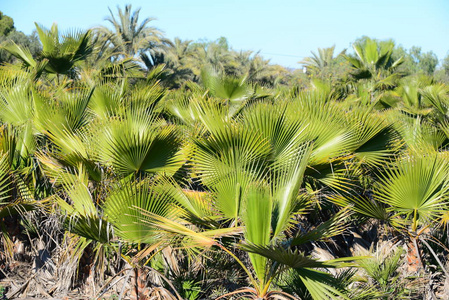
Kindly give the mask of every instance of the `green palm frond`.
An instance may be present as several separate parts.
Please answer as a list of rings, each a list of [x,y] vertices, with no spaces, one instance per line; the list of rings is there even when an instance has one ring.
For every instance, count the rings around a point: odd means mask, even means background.
[[[10,185],[9,179],[9,175],[10,167],[8,161],[9,159],[7,154],[2,154],[0,161],[0,203],[6,203],[6,200],[9,200],[9,192],[11,188]]]
[[[126,100],[128,104],[132,110],[141,111],[145,111],[148,113],[154,113],[160,111],[159,104],[166,94],[164,89],[157,83],[154,84],[142,83],[141,84],[137,83],[132,87]]]
[[[32,68],[36,67],[37,63],[36,61],[33,57],[29,49],[23,47],[18,45],[13,41],[9,41],[1,46],[0,48],[5,50],[7,51],[14,56],[19,59],[28,67],[32,67]]]
[[[76,214],[72,214],[64,220],[65,227],[68,232],[75,234],[81,237],[86,239],[90,242],[94,241],[98,242],[102,244],[106,244],[113,240],[113,229],[111,224],[103,219],[96,216],[85,216]]]
[[[70,204],[60,197],[56,200],[61,208],[64,212],[70,215],[79,215],[89,217],[94,217],[98,215],[98,212],[93,200],[92,195],[88,188],[88,177],[84,170],[81,170],[76,177],[67,176],[63,178],[63,187],[66,194],[68,198],[72,204]]]
[[[327,273],[315,270],[305,269],[300,270],[302,271],[297,271],[297,276],[299,277],[309,293],[314,300],[325,300],[334,299],[339,296],[343,299],[348,299],[345,295],[336,288],[332,287],[336,285],[333,278]]]
[[[326,300],[333,299],[338,295],[344,299],[348,299],[338,289],[334,278],[330,274],[320,271],[314,269],[316,268],[333,268],[337,267],[350,266],[355,265],[352,263],[346,264],[345,261],[350,261],[357,260],[357,258],[351,258],[339,259],[323,262],[318,261],[305,256],[298,251],[294,251],[278,246],[270,246],[266,247],[250,244],[246,244],[239,246],[243,249],[251,253],[256,253],[280,264],[292,268],[292,276],[291,280],[295,278],[299,279],[313,299],[320,300]],[[290,292],[294,291],[294,287],[285,289]],[[295,284],[298,285],[299,281]]]
[[[158,240],[159,233],[153,228],[145,223],[146,218],[144,213],[150,213],[167,218],[172,219],[178,214],[173,204],[174,204],[167,194],[157,192],[146,182],[140,182],[123,181],[120,186],[114,189],[111,193],[105,200],[103,206],[104,214],[107,218],[114,226],[116,234],[125,240],[130,242],[145,243],[153,243]]]
[[[260,133],[262,138],[266,139],[270,145],[270,153],[269,160],[278,164],[290,163],[288,162],[296,154],[297,148],[305,142],[305,134],[308,125],[303,123],[299,120],[292,120],[288,118],[285,106],[276,106],[265,104],[258,104],[246,111],[242,116],[243,126],[249,130]]]
[[[117,6],[118,14],[115,16],[109,8],[110,15],[105,19],[113,26],[113,30],[103,26],[96,29],[107,35],[112,44],[122,53],[131,57],[151,49],[152,46],[157,46],[169,42],[162,36],[162,32],[158,29],[154,27],[148,26],[150,22],[154,20],[153,18],[147,18],[139,23],[139,18],[140,8],[132,12],[132,5],[126,5],[124,10],[118,7]]]
[[[96,86],[91,98],[89,105],[89,109],[90,108],[97,118],[107,119],[115,114],[122,107],[124,100],[127,83],[124,79],[120,84],[110,84],[106,83]]]
[[[305,233],[306,234],[299,233],[298,236],[292,238],[287,241],[292,246],[300,245],[308,242],[317,241],[323,241],[340,234],[346,229],[350,222],[351,210],[347,208],[341,210],[336,214],[326,221],[319,225],[315,228]]]
[[[154,230],[156,230],[162,234],[159,237],[161,241],[170,241],[184,248],[193,248],[197,247],[207,248],[213,246],[221,246],[216,239],[223,237],[240,235],[243,231],[241,227],[222,228],[218,229],[200,231],[195,230],[188,224],[182,223],[167,217],[162,216],[139,208],[136,206],[133,208],[143,216],[139,218],[145,226],[147,226],[148,230],[152,235]]]
[[[4,218],[19,215],[23,215],[27,212],[37,209],[39,207],[39,203],[35,200],[27,187],[23,181],[17,173],[11,170],[9,153],[2,153],[0,157],[0,218]]]
[[[330,201],[342,207],[350,207],[350,209],[363,216],[380,220],[384,221],[388,223],[393,222],[391,215],[383,203],[377,201],[363,196],[356,197],[336,195],[337,196],[328,197]]]
[[[283,290],[300,298],[306,300],[321,300],[338,299],[343,293],[340,291],[338,282],[330,274],[310,269],[303,269],[297,270],[291,269],[281,274],[278,283],[281,286]],[[343,299],[346,299],[343,295]]]
[[[215,129],[207,139],[199,139],[195,141],[195,147],[192,161],[194,162],[194,170],[200,177],[203,183],[211,187],[217,196],[217,203],[220,210],[228,217],[235,218],[240,210],[242,194],[250,182],[261,180],[265,173],[263,169],[263,159],[269,152],[269,145],[265,140],[261,139],[259,135],[238,125],[235,126],[223,124],[220,129]]]
[[[208,120],[209,113],[212,112],[212,118],[217,117],[217,113],[221,116],[225,112],[218,108],[219,103],[213,103],[208,99],[206,99],[205,91],[184,91],[181,93],[178,91],[170,91],[170,94],[166,97],[170,99],[165,104],[165,109],[176,123],[191,126],[197,126],[202,121],[206,122],[205,126],[210,126]]]
[[[345,55],[345,57],[351,65],[353,69],[352,75],[356,80],[365,79],[380,79],[391,74],[396,68],[404,62],[403,56],[395,60],[394,60],[392,56],[394,45],[393,41],[377,41],[366,37],[362,42],[353,44],[355,55]]]
[[[271,260],[290,267],[294,269],[305,268],[319,268],[326,267],[328,266],[324,263],[308,257],[304,255],[298,251],[294,251],[280,246],[275,246],[259,245],[249,242],[238,246],[242,249],[248,252],[260,255]],[[263,266],[263,270],[265,270],[265,266]]]
[[[96,241],[102,243],[109,243],[113,236],[112,226],[102,217],[96,205],[92,194],[88,187],[88,173],[81,167],[78,173],[74,176],[70,174],[60,173],[63,190],[66,196],[65,199],[57,196],[54,197],[57,204],[62,211],[62,215],[65,216],[64,221],[64,225],[67,231],[78,235],[92,241]]]
[[[438,150],[443,144],[447,138],[444,132],[437,127],[420,117],[414,118],[405,115],[401,115],[401,118],[397,120],[394,126],[397,131],[407,147],[409,151],[421,153],[429,150],[432,151]]]
[[[428,86],[421,90],[421,93],[424,99],[424,101],[428,101],[434,108],[436,112],[436,116],[439,120],[444,121],[448,116],[449,94],[449,90],[447,86],[443,84],[433,85]]]
[[[275,171],[272,180],[274,202],[273,217],[273,233],[275,237],[290,225],[291,221],[291,217],[295,212],[297,206],[299,193],[303,182],[304,174],[312,152],[312,147],[306,144],[298,147],[296,156],[292,157],[288,160],[288,164],[284,163],[280,166],[275,165]]]
[[[354,110],[347,116],[349,125],[357,144],[351,151],[355,154],[355,157],[359,163],[362,163],[368,166],[378,166],[382,164],[386,161],[392,158],[393,154],[398,151],[394,144],[396,139],[390,124],[382,115],[374,114],[369,110],[359,109]]]
[[[374,257],[368,258],[364,260],[359,261],[358,263],[363,270],[380,285],[383,290],[387,292],[389,285],[393,283],[395,279],[396,272],[400,266],[401,257],[405,252],[401,249],[400,249],[386,255],[382,255],[378,252],[376,252]]]
[[[94,90],[81,87],[77,89],[72,88],[70,91],[63,91],[60,95],[56,95],[59,99],[60,112],[63,114],[67,125],[66,126],[71,129],[75,131],[85,126],[92,120],[90,112],[88,108]]]
[[[57,25],[53,23],[51,29],[47,29],[35,23],[36,29],[42,44],[42,51],[40,55],[43,59],[47,59],[48,61],[46,68],[46,72],[57,74],[68,74],[74,67],[75,63],[86,58],[92,51],[92,45],[90,42],[90,31],[69,32],[63,35],[60,35]]]
[[[375,199],[391,206],[391,210],[411,221],[413,229],[411,230],[416,230],[418,222],[427,222],[439,218],[447,208],[447,200],[449,188],[449,182],[448,178],[449,170],[449,165],[446,158],[435,154],[426,156],[406,158],[397,162],[395,166],[385,170],[386,175],[381,178],[379,186],[375,189],[374,196]]]
[[[0,92],[1,101],[0,102],[0,115],[1,121],[15,126],[20,126],[32,119],[33,109],[33,99],[32,99],[29,87],[25,80],[24,81],[20,81],[15,85],[7,88],[3,88]]]
[[[115,118],[106,123],[102,122],[97,125],[98,134],[96,144],[101,161],[108,165],[113,166],[117,171],[125,176],[137,172],[160,173],[172,174],[181,167],[184,161],[183,155],[180,151],[181,145],[181,141],[177,133],[177,127],[168,125],[152,116],[139,112],[130,111],[121,119]]]
[[[245,199],[245,206],[242,212],[242,220],[245,225],[245,238],[249,243],[263,247],[269,245],[271,232],[271,221],[273,205],[269,189],[265,187],[250,186]],[[249,253],[250,258],[256,274],[261,282],[265,282],[267,278],[266,270],[267,262],[266,258],[257,254]]]
[[[209,91],[213,97],[225,100],[229,107],[228,114],[229,117],[235,116],[239,112],[241,111],[247,102],[255,93],[254,88],[246,82],[247,78],[246,77],[240,78],[236,78],[225,76],[219,76],[215,74],[210,70],[202,69],[201,76],[203,84]]]
[[[312,51],[312,55],[311,57],[307,57],[302,61],[298,62],[313,70],[316,72],[320,71],[326,67],[330,66],[335,59],[334,54],[335,48],[335,44],[334,46],[327,48],[318,48],[318,53],[316,53]]]
[[[177,205],[182,209],[186,211],[188,215],[193,218],[210,221],[210,218],[216,217],[213,208],[212,197],[209,192],[183,189],[173,179],[167,178],[163,178],[158,180],[156,185],[154,185],[153,190],[157,193],[164,194],[169,200],[169,201]]]

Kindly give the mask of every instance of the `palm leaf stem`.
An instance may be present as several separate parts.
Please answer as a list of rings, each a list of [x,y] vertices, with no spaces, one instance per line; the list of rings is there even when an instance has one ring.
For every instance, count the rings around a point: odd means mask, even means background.
[[[419,240],[424,243],[432,254],[440,266],[442,270],[446,276],[446,278],[449,278],[449,274],[445,267],[442,263],[433,249],[427,242],[424,238],[420,238]]]

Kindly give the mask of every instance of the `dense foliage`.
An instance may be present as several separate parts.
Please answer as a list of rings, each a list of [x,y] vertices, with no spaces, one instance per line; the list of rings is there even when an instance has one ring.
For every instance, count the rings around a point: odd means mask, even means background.
[[[55,24],[49,29],[36,24],[39,46],[12,38],[15,31],[12,19],[0,13],[1,58],[0,81],[0,291],[10,298],[29,296],[152,299],[430,299],[447,297],[448,268],[449,172],[449,95],[447,57],[439,69],[436,56],[417,47],[407,50],[390,42],[363,37],[354,42],[353,48],[336,54],[333,47],[320,49],[302,62],[307,72],[291,70],[271,64],[256,53],[232,50],[224,37],[212,42],[169,41],[159,29],[150,26],[152,19],[139,20],[139,11],[127,6],[106,18],[111,26],[61,33]]]

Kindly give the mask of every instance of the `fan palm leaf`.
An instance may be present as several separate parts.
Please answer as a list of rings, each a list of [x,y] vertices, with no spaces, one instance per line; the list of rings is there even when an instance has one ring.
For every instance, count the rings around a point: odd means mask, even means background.
[[[116,234],[126,241],[136,243],[147,243],[151,244],[156,242],[160,237],[156,230],[151,231],[151,228],[145,222],[146,218],[142,211],[147,212],[170,219],[174,218],[177,214],[173,203],[166,193],[158,193],[146,182],[133,182],[129,181],[122,181],[121,185],[114,189],[111,193],[105,200],[103,206],[104,214],[107,218],[114,226]]]
[[[127,113],[122,119],[117,118],[113,118],[106,122],[102,122],[97,125],[98,134],[98,138],[96,146],[100,155],[99,159],[107,165],[111,165],[116,171],[125,176],[137,172],[147,172],[151,173],[164,172],[168,174],[172,174],[183,165],[184,158],[180,150],[182,144],[177,134],[176,127],[168,125],[152,116],[144,113],[132,111]]]
[[[435,154],[427,156],[419,157],[414,157],[397,162],[396,166],[386,170],[386,175],[380,179],[380,184],[374,194],[375,199],[391,206],[391,210],[399,215],[404,216],[411,226],[411,231],[416,231],[419,224],[425,224],[439,218],[447,208],[447,200],[449,188],[448,174],[449,166],[446,159]]]

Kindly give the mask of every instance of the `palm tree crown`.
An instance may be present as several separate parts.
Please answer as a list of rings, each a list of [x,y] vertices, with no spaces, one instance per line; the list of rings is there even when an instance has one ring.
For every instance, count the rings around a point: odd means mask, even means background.
[[[139,25],[139,18],[140,8],[139,8],[132,12],[132,5],[126,5],[124,10],[117,6],[118,13],[115,16],[109,8],[110,15],[105,20],[109,22],[113,27],[112,30],[103,26],[99,28],[99,31],[105,33],[115,48],[116,46],[123,55],[134,57],[133,56],[138,55],[148,50],[151,50],[163,43],[167,42],[163,37],[163,32],[155,27],[149,26],[149,23],[155,20],[154,18],[145,18]]]

